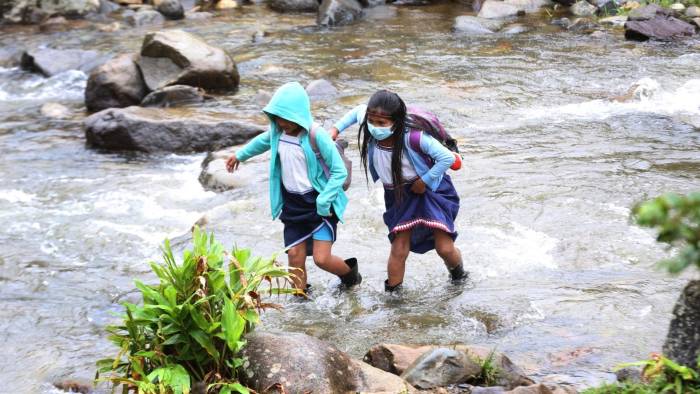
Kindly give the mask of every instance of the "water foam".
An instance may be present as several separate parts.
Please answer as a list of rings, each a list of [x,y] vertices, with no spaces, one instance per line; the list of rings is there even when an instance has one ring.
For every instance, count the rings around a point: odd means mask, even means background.
[[[87,81],[87,76],[84,72],[77,70],[70,70],[53,76],[48,78],[34,74],[29,74],[18,69],[5,69],[0,71],[0,101],[33,101],[56,100],[81,101],[83,97]]]
[[[20,190],[11,189],[9,190],[0,190],[0,199],[8,201],[12,203],[26,203],[30,202],[35,199],[35,195],[24,192]]]

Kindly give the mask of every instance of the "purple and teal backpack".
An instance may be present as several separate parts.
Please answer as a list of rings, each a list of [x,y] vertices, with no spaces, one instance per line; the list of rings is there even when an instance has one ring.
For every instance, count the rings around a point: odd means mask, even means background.
[[[410,148],[421,154],[429,164],[432,160],[422,150],[420,146],[420,141],[421,131],[427,133],[434,138],[451,151],[455,153],[456,158],[456,162],[453,169],[458,169],[461,165],[461,158],[456,139],[453,138],[441,123],[437,116],[433,113],[421,107],[411,105],[407,107],[408,119],[407,126],[410,132],[409,139]]]

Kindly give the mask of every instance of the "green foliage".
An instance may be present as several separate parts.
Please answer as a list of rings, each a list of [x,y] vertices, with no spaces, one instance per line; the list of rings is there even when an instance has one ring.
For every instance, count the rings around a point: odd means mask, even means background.
[[[124,303],[125,311],[122,324],[108,327],[109,338],[120,350],[115,358],[98,361],[98,380],[111,382],[115,388],[121,384],[125,393],[131,391],[147,394],[188,394],[195,382],[203,382],[211,394],[249,393],[248,389],[237,381],[236,370],[245,362],[238,354],[245,344],[244,335],[253,330],[259,319],[259,313],[267,308],[278,308],[278,305],[263,302],[261,297],[262,285],[266,284],[265,290],[269,295],[295,292],[288,285],[289,273],[272,259],[252,258],[250,250],[234,248],[230,254],[211,236],[195,228],[193,235],[193,249],[184,251],[181,265],[174,258],[168,239],[163,245],[163,263],[149,264],[160,281],[156,286],[134,281],[143,299],[142,305]]]
[[[697,371],[687,366],[680,365],[661,355],[653,354],[651,359],[621,365],[620,368],[635,366],[639,366],[643,367],[642,374],[642,382],[626,382],[609,384],[596,388],[586,390],[581,394],[655,394],[659,393],[664,394],[695,394],[700,393],[700,377]],[[700,368],[700,361],[696,367]]]
[[[481,366],[481,370],[479,375],[472,378],[470,382],[476,385],[489,387],[490,386],[498,386],[498,378],[501,372],[497,365],[495,365],[494,360],[495,353],[496,349],[494,348],[484,360],[478,357],[477,356],[475,361]]]
[[[633,209],[633,215],[638,225],[658,229],[657,241],[678,247],[679,251],[673,258],[660,262],[661,266],[666,268],[671,274],[677,274],[693,264],[700,269],[700,193],[696,192],[684,196],[676,194],[666,194],[651,200],[636,205]]]

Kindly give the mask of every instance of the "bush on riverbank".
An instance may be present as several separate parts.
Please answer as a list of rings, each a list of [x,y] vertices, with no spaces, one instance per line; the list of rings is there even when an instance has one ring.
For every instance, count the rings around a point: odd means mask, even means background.
[[[262,302],[261,290],[270,294],[293,293],[287,286],[289,273],[272,259],[253,258],[249,250],[235,248],[229,253],[211,236],[195,228],[193,235],[194,248],[184,252],[182,262],[176,262],[168,240],[162,247],[164,263],[150,263],[160,282],[156,285],[148,285],[135,281],[143,300],[143,305],[126,303],[122,324],[108,327],[110,338],[120,350],[115,358],[98,361],[99,373],[106,374],[100,379],[142,393],[177,394],[188,393],[195,384],[206,385],[199,392],[220,393],[249,393],[248,389],[237,381],[236,371],[245,361],[238,354],[245,345],[245,335],[252,330],[259,321],[259,313],[267,308],[278,308],[276,304]],[[270,285],[261,289],[264,283]]]

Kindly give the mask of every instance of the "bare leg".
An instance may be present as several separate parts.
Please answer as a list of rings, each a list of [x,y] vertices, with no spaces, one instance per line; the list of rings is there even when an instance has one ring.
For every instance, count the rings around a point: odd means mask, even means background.
[[[340,276],[344,275],[350,272],[350,267],[339,257],[331,254],[333,242],[328,241],[313,240],[313,258],[316,265],[325,271]]]
[[[405,263],[410,251],[410,242],[411,230],[397,232],[395,237],[391,245],[391,251],[387,266],[388,278],[387,285],[391,287],[401,284],[403,281],[405,270]]]
[[[434,230],[435,243],[435,247],[438,254],[443,260],[448,269],[456,268],[458,266],[462,263],[461,251],[455,246],[452,237],[446,232],[439,230]]]
[[[306,290],[307,280],[305,265],[306,259],[306,243],[302,242],[288,250],[288,266],[293,270],[290,270],[293,275],[292,280],[296,289],[304,291]]]

